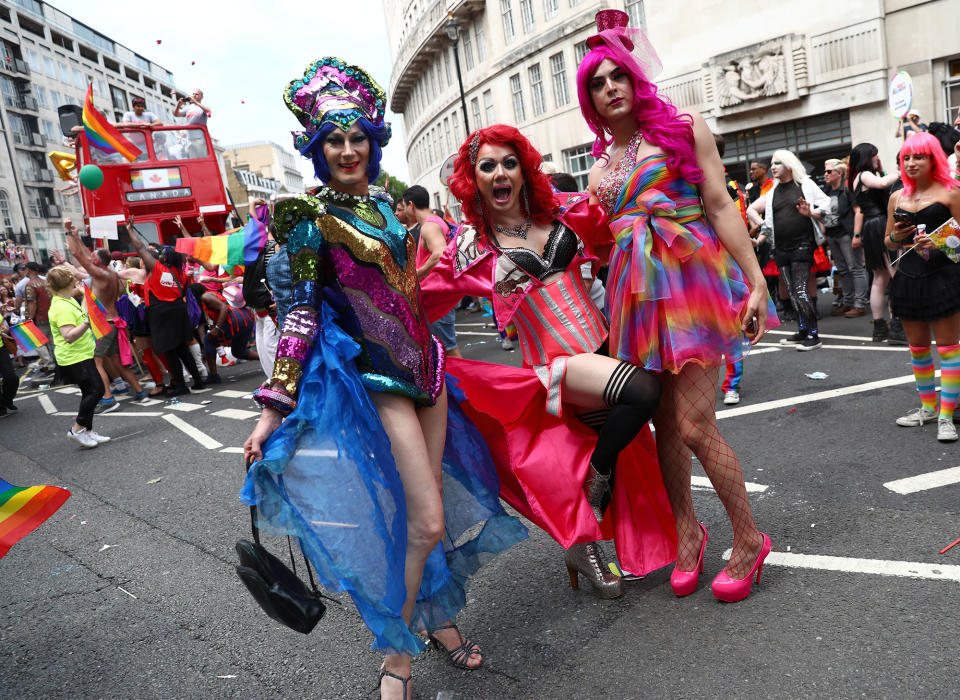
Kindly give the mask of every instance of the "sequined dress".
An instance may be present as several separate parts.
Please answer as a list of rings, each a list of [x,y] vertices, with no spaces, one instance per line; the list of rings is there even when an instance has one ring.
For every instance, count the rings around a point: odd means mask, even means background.
[[[450,388],[443,465],[445,535],[427,561],[411,626],[402,619],[407,512],[403,488],[385,431],[368,392],[381,391],[407,396],[420,405],[433,404],[443,389],[444,350],[429,331],[421,305],[414,258],[415,244],[392,214],[389,199],[377,196],[354,208],[305,194],[277,205],[274,237],[286,245],[292,262],[293,300],[284,325],[273,379],[297,399],[296,407],[263,446],[264,459],[251,466],[241,497],[249,504],[258,506],[259,522],[267,532],[296,536],[326,589],[349,593],[367,627],[374,633],[374,649],[416,654],[425,646],[411,629],[432,629],[452,619],[463,606],[468,578],[485,562],[527,536],[524,527],[499,506],[497,474],[483,439],[459,406],[457,390]]]
[[[584,281],[580,267],[605,255],[611,241],[603,213],[583,195],[557,196],[562,203],[558,221],[576,234],[576,251],[561,275],[545,283],[469,227],[464,227],[422,284],[423,302],[430,318],[441,317],[465,295],[491,298],[499,326],[515,322],[524,366],[518,368],[458,358],[448,359],[448,372],[465,396],[462,407],[485,438],[497,468],[502,499],[564,546],[613,538],[621,568],[642,575],[669,564],[675,559],[676,544],[674,520],[662,481],[652,436],[646,427],[619,456],[611,504],[600,526],[582,490],[598,434],[578,419],[576,407],[563,406],[561,388],[569,356],[599,351],[607,335],[606,322],[588,295],[589,283]]]
[[[741,329],[740,314],[751,292],[744,274],[720,242],[705,216],[697,187],[669,169],[666,155],[656,154],[637,160],[637,150],[642,139],[638,133],[628,146],[621,162],[600,181],[597,194],[609,217],[609,224],[616,244],[611,252],[606,291],[606,304],[610,318],[609,346],[611,354],[652,371],[678,372],[690,361],[708,367],[741,360],[750,345]],[[768,301],[768,327],[774,327],[778,321],[772,303]]]

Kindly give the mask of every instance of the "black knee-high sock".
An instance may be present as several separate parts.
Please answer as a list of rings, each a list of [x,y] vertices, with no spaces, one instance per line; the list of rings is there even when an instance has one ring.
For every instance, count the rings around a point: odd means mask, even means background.
[[[181,363],[180,355],[178,349],[174,349],[163,353],[169,366],[171,381],[171,385],[176,386],[180,386],[185,384],[183,377],[183,367]]]
[[[201,374],[192,354],[188,346],[183,345],[178,348],[179,358],[182,362],[184,366],[191,375],[196,385],[202,384]]]
[[[604,391],[604,400],[610,408],[605,421],[599,432],[598,440],[591,461],[595,469],[602,474],[612,474],[619,454],[629,444],[652,417],[658,405],[661,389],[659,382],[654,376],[634,365],[625,362],[620,364],[611,376]]]

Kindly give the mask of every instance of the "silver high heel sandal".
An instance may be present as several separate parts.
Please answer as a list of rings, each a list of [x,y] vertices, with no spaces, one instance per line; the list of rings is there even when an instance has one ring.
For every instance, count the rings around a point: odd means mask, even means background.
[[[578,543],[565,551],[564,560],[569,574],[571,587],[576,590],[579,588],[578,574],[583,576],[589,581],[598,597],[602,599],[612,599],[623,595],[622,579],[603,567],[603,554],[599,542]]]

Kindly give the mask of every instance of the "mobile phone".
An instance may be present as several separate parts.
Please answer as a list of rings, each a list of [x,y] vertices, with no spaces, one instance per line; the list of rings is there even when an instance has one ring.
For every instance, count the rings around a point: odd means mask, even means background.
[[[896,210],[893,215],[895,220],[896,221],[904,225],[913,225],[913,216],[911,213],[900,210]]]

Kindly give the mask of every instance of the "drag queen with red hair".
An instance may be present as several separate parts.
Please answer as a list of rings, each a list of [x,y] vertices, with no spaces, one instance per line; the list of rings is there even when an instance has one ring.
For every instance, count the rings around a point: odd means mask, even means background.
[[[596,138],[592,154],[599,159],[590,172],[589,187],[607,213],[614,238],[607,283],[611,355],[659,374],[664,394],[654,420],[660,466],[674,513],[678,540],[677,561],[670,582],[679,597],[695,592],[708,538],[706,528],[695,518],[690,487],[692,451],[699,459],[731,519],[734,535],[731,559],[712,584],[715,597],[732,602],[747,597],[772,544],[754,523],[739,461],[716,427],[715,402],[719,366],[740,360],[749,341],[755,342],[765,333],[770,306],[765,283],[742,220],[726,191],[721,162],[713,136],[699,113],[682,113],[659,96],[651,80],[662,66],[642,31],[627,27],[628,15],[618,10],[604,10],[597,14],[598,33],[587,39],[589,50],[578,68],[577,81],[581,110]]]
[[[636,366],[604,355],[608,324],[591,299],[581,269],[608,253],[611,239],[603,213],[582,194],[554,194],[548,177],[539,170],[543,159],[520,132],[511,126],[496,125],[475,131],[460,148],[450,186],[469,222],[422,284],[424,305],[430,318],[441,317],[465,295],[491,297],[499,328],[515,323],[523,358],[523,369],[450,358],[447,369],[467,396],[463,408],[485,436],[498,469],[502,497],[566,548],[565,561],[572,585],[577,588],[579,574],[587,579],[601,598],[621,596],[622,581],[608,570],[597,540],[613,538],[622,568],[632,574],[644,574],[673,562],[675,547],[672,520],[647,423],[656,408],[660,390],[656,377]]]

